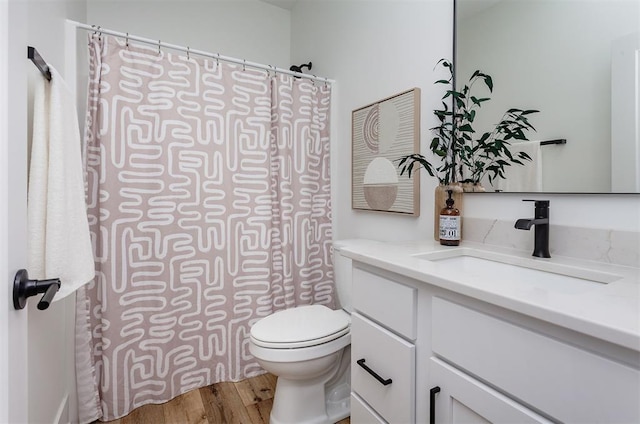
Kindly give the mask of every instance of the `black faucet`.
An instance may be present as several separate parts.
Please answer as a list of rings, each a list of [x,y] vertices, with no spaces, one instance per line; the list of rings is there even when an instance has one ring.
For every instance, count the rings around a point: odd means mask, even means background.
[[[535,209],[534,219],[518,219],[515,223],[515,228],[522,230],[530,230],[535,224],[534,235],[534,250],[532,256],[544,258],[550,258],[549,247],[549,200],[532,200],[526,199],[522,201],[534,201]]]

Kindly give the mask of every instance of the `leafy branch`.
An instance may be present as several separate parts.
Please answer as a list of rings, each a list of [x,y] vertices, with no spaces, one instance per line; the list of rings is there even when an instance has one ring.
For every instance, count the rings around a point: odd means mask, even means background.
[[[440,166],[434,166],[422,155],[417,153],[408,155],[399,159],[400,174],[403,175],[406,171],[410,178],[414,166],[421,166],[428,172],[430,176],[436,176],[441,184],[447,185],[456,181],[455,170],[455,150],[453,146],[455,142],[454,137],[453,108],[450,108],[445,100],[454,93],[450,90],[442,97],[442,109],[435,109],[433,113],[438,118],[440,125],[429,129],[435,134],[430,143],[430,149],[434,156],[440,159]],[[449,79],[436,81],[435,84],[443,84],[452,85],[453,81],[453,64],[443,58],[436,64],[436,68],[440,63],[444,67],[450,69],[450,75]]]
[[[432,153],[441,160],[440,166],[433,166],[422,154],[411,154],[398,159],[401,176],[406,172],[410,178],[413,166],[423,166],[431,176],[437,176],[441,184],[449,184],[453,182],[465,182],[478,183],[487,175],[491,185],[496,178],[505,178],[505,167],[515,165],[523,166],[526,161],[531,161],[531,157],[522,151],[515,155],[510,152],[511,141],[527,141],[526,132],[535,129],[529,120],[529,116],[540,111],[513,108],[506,111],[499,122],[491,131],[485,132],[477,137],[473,125],[479,111],[484,103],[490,100],[490,97],[480,97],[474,94],[474,86],[479,83],[487,88],[490,94],[493,90],[493,80],[491,76],[478,70],[473,73],[466,85],[459,91],[452,87],[454,72],[453,64],[442,58],[435,66],[441,65],[449,71],[449,79],[438,79],[434,84],[442,84],[450,86],[442,97],[442,109],[434,109],[434,115],[439,119],[439,126],[429,129],[435,133],[429,147]],[[447,103],[448,98],[454,104],[451,109]]]

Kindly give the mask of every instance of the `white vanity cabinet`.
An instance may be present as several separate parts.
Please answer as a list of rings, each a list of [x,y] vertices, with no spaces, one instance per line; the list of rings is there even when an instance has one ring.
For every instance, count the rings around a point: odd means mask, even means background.
[[[413,342],[416,336],[416,309],[417,289],[400,284],[358,268],[353,269],[353,306],[355,310],[352,314],[351,333],[352,405],[351,423],[375,423],[379,422],[400,423],[408,423],[415,422],[415,346]]]
[[[546,423],[550,422],[611,423],[640,423],[640,352],[623,347],[451,291],[353,260],[352,366],[352,424],[373,423],[428,423],[433,412],[436,423]],[[376,378],[357,362],[361,359],[380,379]],[[393,381],[387,385],[380,383],[388,379]]]
[[[492,422],[513,422],[512,416],[502,411],[530,413],[531,419],[527,422],[544,422],[543,418],[525,409],[524,404],[544,415],[560,422],[640,423],[640,371],[634,367],[609,358],[604,355],[615,355],[615,349],[608,350],[594,339],[585,343],[585,338],[577,338],[571,341],[584,345],[580,347],[561,340],[563,333],[549,329],[549,335],[524,327],[530,323],[515,324],[494,313],[486,313],[481,302],[464,305],[437,297],[432,299],[432,338],[431,379],[434,386],[440,384],[437,377],[445,373],[442,362],[446,362],[454,368],[462,371],[472,380],[481,380],[516,402],[511,407],[499,408],[499,402],[494,402],[497,408],[486,408],[485,418]],[[589,351],[599,347],[600,352]],[[445,382],[439,386],[444,390]],[[445,410],[449,406],[435,409]]]

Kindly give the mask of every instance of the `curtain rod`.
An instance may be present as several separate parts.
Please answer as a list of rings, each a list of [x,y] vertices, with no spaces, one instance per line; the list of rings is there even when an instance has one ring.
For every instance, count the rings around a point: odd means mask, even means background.
[[[335,80],[302,73],[259,63],[222,55],[218,53],[212,53],[183,46],[163,42],[160,40],[156,40],[108,29],[102,28],[98,26],[85,24],[75,21],[67,20],[77,28],[103,34],[111,35],[117,37],[165,48],[184,52],[223,61],[259,69],[269,72],[279,73],[331,84],[335,82]]]

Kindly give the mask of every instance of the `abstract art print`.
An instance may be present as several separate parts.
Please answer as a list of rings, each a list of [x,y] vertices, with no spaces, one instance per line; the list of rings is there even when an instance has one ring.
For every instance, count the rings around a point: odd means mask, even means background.
[[[406,155],[419,152],[420,88],[415,88],[352,111],[352,209],[378,211],[419,216],[419,179],[417,175],[410,178],[405,174],[401,176],[398,167],[398,159]]]

